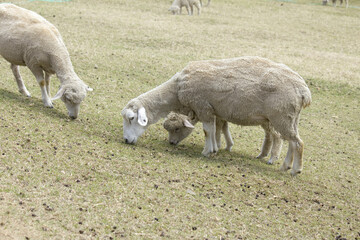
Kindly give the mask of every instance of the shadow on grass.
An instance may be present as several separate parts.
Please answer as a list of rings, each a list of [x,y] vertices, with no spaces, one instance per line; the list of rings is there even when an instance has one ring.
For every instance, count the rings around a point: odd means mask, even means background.
[[[18,105],[26,108],[26,110],[33,113],[35,111],[54,118],[60,118],[64,119],[69,118],[64,113],[54,108],[53,109],[47,108],[43,105],[42,101],[36,98],[30,97],[26,97],[22,95],[19,93],[10,92],[10,91],[4,89],[0,89],[0,104],[3,105]]]
[[[205,163],[214,164],[224,167],[235,166],[241,171],[248,172],[252,172],[271,177],[284,172],[279,171],[279,167],[278,163],[283,163],[281,158],[279,162],[272,165],[267,164],[268,158],[264,159],[257,159],[256,156],[260,153],[256,152],[250,155],[240,151],[242,149],[235,149],[229,152],[222,148],[216,154],[206,157],[201,154],[204,146],[200,143],[194,144],[185,142],[176,146],[170,144],[166,141],[162,141],[158,139],[151,139],[145,142],[140,140],[137,144],[133,145],[126,144],[124,141],[118,143],[124,148],[131,148],[134,150],[139,149],[151,152],[159,152],[168,154],[174,157],[171,161],[182,161],[177,158],[203,162]]]

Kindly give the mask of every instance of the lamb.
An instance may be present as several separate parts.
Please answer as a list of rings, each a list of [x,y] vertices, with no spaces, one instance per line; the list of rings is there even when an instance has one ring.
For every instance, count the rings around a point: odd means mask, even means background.
[[[159,86],[129,101],[122,111],[123,123],[123,135],[126,143],[134,144],[143,133],[149,125],[156,123],[159,119],[164,117],[171,111],[182,113],[193,111],[202,123],[205,136],[205,145],[202,155],[209,156],[212,152],[217,152],[218,148],[216,141],[216,119],[219,118],[225,121],[240,125],[260,125],[279,134],[284,139],[289,142],[287,155],[280,169],[286,171],[292,167],[291,174],[294,176],[301,172],[303,167],[303,154],[304,144],[299,135],[298,130],[299,117],[301,109],[311,105],[311,93],[303,78],[284,64],[280,64],[264,58],[256,57],[241,57],[230,59],[201,61],[191,62],[180,72],[176,73],[172,78]],[[264,149],[271,149],[267,145]]]
[[[188,116],[182,114],[171,112],[167,117],[162,126],[168,131],[170,144],[176,145],[180,142],[190,134],[194,128],[194,125],[199,121],[195,114],[191,111]],[[221,145],[221,130],[225,136],[226,146],[226,150],[230,151],[234,143],[233,142],[228,126],[227,122],[217,118],[216,121],[216,142],[219,149]]]
[[[171,112],[167,117],[163,124],[164,128],[168,131],[170,144],[177,144],[187,137],[191,133],[194,128],[194,125],[198,122],[198,118],[191,112],[191,116],[187,116],[182,114]],[[261,153],[257,157],[258,159],[262,159],[266,157],[271,149],[271,156],[267,163],[272,164],[278,159],[281,152],[282,142],[279,134],[272,129],[268,129],[265,124],[263,127],[265,133],[265,137],[263,142],[262,147]],[[233,141],[229,131],[227,122],[216,118],[216,142],[219,149],[221,145],[220,132],[218,129],[222,130],[224,134],[226,142],[226,150],[230,151],[233,145]]]
[[[198,0],[174,0],[170,8],[169,7],[169,11],[171,11],[173,15],[177,15],[182,13],[182,7],[185,7],[188,13],[188,15],[193,15],[193,5],[194,7],[194,4],[198,11],[198,15],[200,15],[201,11],[201,2]]]
[[[11,64],[11,68],[18,86],[19,92],[25,96],[32,97],[25,86],[19,70],[19,66],[27,66],[34,75],[41,89],[42,99],[45,107],[53,108],[52,100],[61,99],[65,104],[67,108],[69,116],[73,119],[78,117],[80,106],[88,91],[93,91],[77,75],[74,70],[70,58],[69,54],[60,34],[56,27],[35,12],[22,8],[12,4],[0,4],[0,55]],[[56,74],[61,83],[58,91],[54,97],[50,100],[50,75]]]

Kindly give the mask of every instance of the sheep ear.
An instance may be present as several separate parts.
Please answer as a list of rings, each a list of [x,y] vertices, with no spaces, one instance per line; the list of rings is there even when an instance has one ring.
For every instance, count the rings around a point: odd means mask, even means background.
[[[188,120],[184,120],[184,126],[188,128],[194,128],[194,127]]]
[[[188,118],[192,120],[196,119],[195,118],[195,113],[192,111],[191,110],[188,114]]]
[[[62,86],[56,94],[51,100],[54,101],[62,97],[65,91],[65,88],[62,88]]]
[[[147,118],[145,109],[146,108],[142,107],[138,110],[138,123],[142,126],[146,126],[148,122],[148,118]]]

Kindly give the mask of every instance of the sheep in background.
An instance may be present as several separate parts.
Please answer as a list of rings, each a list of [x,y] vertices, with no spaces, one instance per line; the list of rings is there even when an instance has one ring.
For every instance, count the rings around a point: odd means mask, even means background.
[[[123,134],[126,143],[135,143],[149,125],[156,123],[159,119],[164,117],[172,111],[182,113],[193,111],[202,123],[205,136],[205,145],[202,155],[209,156],[212,152],[217,152],[218,148],[216,141],[216,118],[240,125],[260,125],[279,133],[281,137],[289,142],[288,153],[280,170],[286,171],[292,167],[291,175],[295,175],[301,172],[303,167],[303,151],[304,145],[298,133],[299,116],[301,109],[311,105],[311,93],[303,78],[284,64],[279,64],[264,58],[256,57],[242,57],[240,58],[190,62],[181,72],[177,73],[169,80],[157,87],[129,101],[121,113],[123,118]]]
[[[193,130],[195,124],[199,121],[195,114],[191,111],[188,116],[182,114],[171,112],[167,117],[162,126],[168,131],[170,144],[176,145],[188,136]],[[229,131],[228,124],[227,122],[217,118],[216,121],[216,142],[219,149],[221,145],[221,131],[224,134],[226,143],[226,150],[230,151],[234,143],[233,142],[231,135]]]
[[[208,2],[206,6],[207,8],[210,4],[211,0],[208,0]],[[200,0],[201,6],[203,6],[202,1]]]
[[[193,6],[195,5],[198,10],[198,15],[200,15],[201,11],[201,4],[199,0],[174,0],[170,8],[168,9],[173,13],[171,14],[177,15],[182,13],[182,7],[185,7],[188,13],[188,15],[193,15]]]
[[[336,7],[336,4],[337,0],[332,0],[333,6]],[[327,5],[327,4],[329,0],[323,0],[323,5]],[[345,0],[346,4],[346,8],[348,8],[348,0]],[[340,0],[340,5],[344,4],[343,3],[343,0]]]
[[[43,103],[47,107],[54,107],[50,98],[50,78],[51,74],[56,74],[61,83],[59,90],[52,100],[61,99],[65,104],[67,108],[69,116],[74,119],[78,116],[80,108],[80,104],[86,95],[87,91],[92,91],[77,75],[74,70],[67,50],[59,32],[56,27],[35,12],[22,8],[12,4],[0,4],[0,54],[9,62],[20,92],[27,97],[31,96],[25,86],[19,71],[19,65],[28,67],[34,75],[41,89]]]
[[[177,144],[190,135],[194,128],[194,125],[199,121],[192,111],[190,117],[182,114],[171,112],[167,117],[163,124],[164,128],[168,131],[170,144]],[[258,159],[262,159],[266,157],[271,151],[271,156],[267,163],[272,165],[279,157],[281,152],[282,142],[279,133],[273,130],[268,128],[267,125],[261,125],[265,133],[265,137],[262,146],[261,153],[257,157]],[[225,137],[226,145],[226,150],[230,151],[233,145],[233,141],[229,131],[227,122],[216,118],[216,142],[219,149],[221,145],[221,129]]]

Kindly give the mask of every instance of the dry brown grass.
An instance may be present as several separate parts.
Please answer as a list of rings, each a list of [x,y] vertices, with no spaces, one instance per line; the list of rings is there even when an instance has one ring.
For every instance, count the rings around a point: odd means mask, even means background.
[[[79,1],[63,3],[34,2],[22,1],[19,5],[38,12],[58,27],[68,48],[76,70],[80,77],[95,89],[84,101],[79,120],[69,121],[64,104],[56,101],[55,109],[47,109],[42,106],[40,91],[33,76],[25,68],[21,69],[27,86],[33,97],[29,100],[19,94],[6,60],[0,59],[1,84],[0,91],[0,239],[167,239],[360,239],[360,184],[359,176],[360,110],[359,106],[360,82],[359,8],[360,0],[350,0],[350,8],[322,6],[316,1],[297,1],[293,3],[265,0],[214,0],[210,8],[204,8],[201,16],[174,16],[166,12],[171,2],[163,0],[123,0]],[[161,123],[151,126],[135,146],[125,145],[122,140],[122,122],[120,111],[130,99],[164,82],[192,60],[236,57],[245,55],[259,55],[287,64],[305,78],[312,92],[313,104],[303,111],[300,123],[300,133],[305,143],[305,157],[304,172],[296,179],[278,171],[281,161],[272,166],[253,158],[258,154],[263,134],[261,128],[230,126],[235,143],[232,154],[222,150],[213,158],[200,157],[204,142],[200,123],[192,135],[176,148],[168,145]],[[59,82],[54,77],[52,84],[54,92]],[[285,155],[286,144],[281,156]]]

